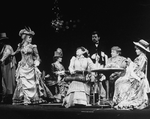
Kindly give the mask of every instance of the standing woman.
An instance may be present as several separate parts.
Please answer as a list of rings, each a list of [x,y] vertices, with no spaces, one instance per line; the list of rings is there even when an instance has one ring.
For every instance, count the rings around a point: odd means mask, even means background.
[[[6,35],[6,33],[1,33],[0,36],[0,44],[2,47],[2,49],[0,53],[0,61],[1,65],[2,81],[2,103],[12,103],[12,98],[15,88],[16,84],[15,79],[16,63],[16,61],[15,56],[12,56],[13,52],[14,53],[13,49],[10,45],[9,43],[9,39]]]
[[[16,52],[21,52],[21,56],[22,56],[21,60],[18,64],[18,67],[16,71],[16,78],[17,84],[13,97],[13,104],[22,104],[26,105],[31,104],[40,103],[44,100],[41,99],[41,96],[43,96],[43,94],[41,90],[40,83],[41,73],[37,67],[38,65],[39,67],[40,61],[39,55],[38,53],[37,46],[33,44],[31,44],[32,40],[32,36],[33,37],[35,33],[30,28],[26,29],[28,28],[20,30],[19,35],[22,39],[22,41],[18,46],[18,48]]]
[[[90,100],[89,101],[90,93],[90,85],[85,81],[88,80],[87,75],[85,75],[82,73],[79,72],[84,72],[88,70],[90,70],[94,68],[94,65],[92,61],[89,57],[88,55],[88,51],[87,49],[83,47],[78,47],[76,51],[76,56],[73,56],[70,61],[69,70],[72,75],[72,77],[69,77],[73,79],[69,85],[66,97],[64,98],[63,105],[67,108],[73,106],[79,105],[82,106],[86,106],[88,105]]]
[[[135,50],[137,55],[138,55],[133,62],[129,59],[127,61],[128,66],[127,66],[125,75],[116,80],[115,85],[115,90],[113,100],[114,104],[115,102],[114,108],[120,110],[124,110],[143,109],[147,107],[148,105],[148,95],[146,94],[150,93],[150,89],[149,84],[147,77],[147,64],[148,60],[146,54],[150,52],[149,47],[149,43],[143,39],[138,42],[133,42],[135,46]]]

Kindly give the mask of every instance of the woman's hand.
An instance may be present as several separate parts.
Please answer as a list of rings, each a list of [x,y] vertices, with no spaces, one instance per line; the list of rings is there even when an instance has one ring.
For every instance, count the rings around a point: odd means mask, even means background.
[[[132,61],[130,58],[126,58],[128,59],[126,60],[128,67]]]
[[[21,46],[20,48],[20,43],[19,43],[17,48],[16,51],[11,54],[13,56],[17,54],[20,50]]]
[[[37,66],[35,67],[39,66],[40,62],[37,60],[34,61],[34,66]]]
[[[45,77],[45,78],[49,78],[50,76],[48,73]]]

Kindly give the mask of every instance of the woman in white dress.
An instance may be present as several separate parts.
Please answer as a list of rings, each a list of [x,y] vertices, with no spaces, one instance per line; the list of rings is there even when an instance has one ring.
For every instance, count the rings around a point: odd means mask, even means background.
[[[149,83],[147,79],[147,61],[146,53],[150,52],[149,48],[149,44],[148,42],[144,40],[140,40],[139,42],[133,42],[135,45],[135,50],[137,55],[138,55],[133,62],[129,59],[127,61],[128,65],[126,69],[126,74],[115,81],[115,90],[113,100],[114,104],[114,108],[118,110],[128,110],[139,109],[143,109],[147,107],[148,105],[148,97],[147,93],[149,93],[150,91]]]
[[[19,32],[19,36],[23,39],[21,43],[18,46],[18,48],[15,53],[20,52],[22,57],[20,63],[19,61],[18,66],[16,72],[16,78],[17,84],[13,97],[13,104],[22,104],[26,105],[31,104],[35,104],[43,102],[43,99],[40,97],[43,97],[45,92],[44,93],[44,88],[42,88],[40,84],[44,85],[41,81],[41,73],[38,68],[38,67],[40,63],[40,59],[37,48],[37,45],[31,44],[33,35],[36,33],[29,28],[30,29],[25,28],[27,29],[23,29]],[[49,94],[51,95],[50,92]]]
[[[94,68],[94,65],[92,61],[88,56],[88,52],[87,49],[83,47],[78,47],[76,51],[76,56],[73,56],[70,61],[69,70],[72,75],[72,79],[74,79],[69,85],[66,97],[64,99],[63,104],[66,108],[77,105],[83,106],[87,106],[89,104],[90,94],[90,85],[87,80],[89,79],[85,77],[87,76],[87,75],[79,72],[84,72],[90,70]],[[77,72],[78,71],[78,74]]]

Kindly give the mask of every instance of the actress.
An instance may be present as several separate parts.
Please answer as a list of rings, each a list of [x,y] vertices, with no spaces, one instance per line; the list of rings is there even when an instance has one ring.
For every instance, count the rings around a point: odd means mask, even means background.
[[[31,104],[40,103],[43,101],[41,97],[43,96],[42,88],[40,85],[40,83],[41,73],[37,67],[40,63],[40,60],[37,48],[37,45],[31,44],[32,40],[32,36],[33,37],[35,33],[29,28],[25,28],[27,29],[22,29],[19,33],[19,35],[22,39],[22,43],[19,44],[18,47],[17,51],[15,53],[20,51],[22,56],[21,60],[18,64],[18,67],[16,71],[16,76],[17,86],[14,93],[13,98],[13,104],[22,104],[26,105]]]
[[[65,98],[63,104],[66,108],[73,106],[79,105],[82,106],[87,106],[89,103],[90,89],[90,85],[85,81],[88,79],[86,74],[78,73],[80,72],[84,72],[93,69],[94,65],[92,61],[88,56],[88,51],[87,49],[83,47],[78,47],[76,51],[76,56],[73,56],[70,61],[69,70],[72,75],[72,79],[75,79],[73,80],[72,80],[69,86],[66,97]]]
[[[128,65],[126,70],[126,74],[115,81],[115,90],[113,100],[114,104],[114,108],[118,110],[128,110],[139,109],[143,109],[147,107],[148,105],[148,95],[147,95],[150,91],[149,83],[147,79],[147,61],[146,53],[150,52],[149,48],[149,44],[148,42],[144,40],[140,40],[139,42],[133,42],[135,46],[135,49],[137,55],[138,55],[137,59],[136,57],[133,63],[129,58],[127,61]]]

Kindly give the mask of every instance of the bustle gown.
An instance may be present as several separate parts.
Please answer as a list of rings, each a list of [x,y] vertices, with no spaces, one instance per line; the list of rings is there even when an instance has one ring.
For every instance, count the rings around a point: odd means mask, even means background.
[[[35,45],[29,44],[29,45],[22,47],[20,51],[21,53],[22,58],[18,65],[16,72],[16,76],[17,86],[14,93],[13,98],[13,104],[19,103],[28,104],[33,104],[40,103],[44,101],[42,98],[43,97],[47,94],[46,96],[52,97],[52,95],[50,91],[48,89],[43,82],[41,78],[41,73],[37,66],[33,65],[40,60],[38,53],[37,46]]]

